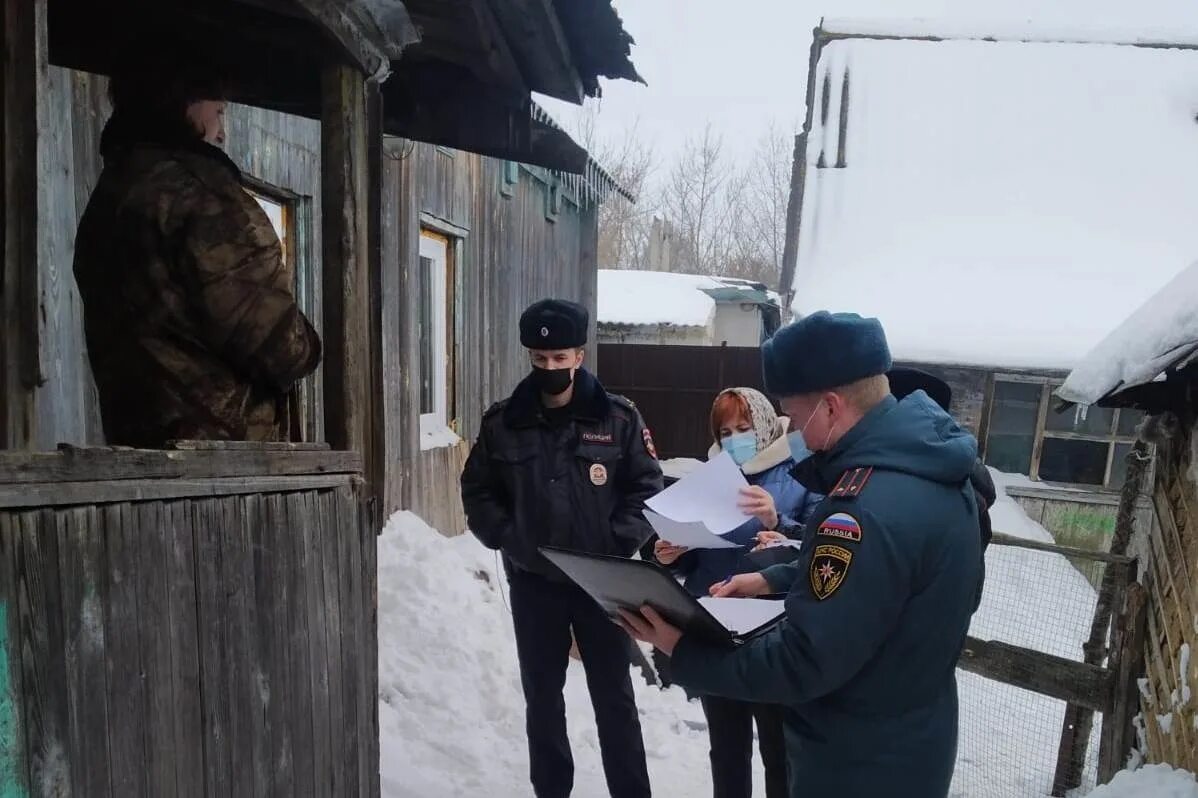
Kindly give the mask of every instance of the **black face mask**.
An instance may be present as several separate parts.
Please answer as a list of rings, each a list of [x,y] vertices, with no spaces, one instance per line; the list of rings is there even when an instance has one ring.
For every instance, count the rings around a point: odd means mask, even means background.
[[[533,383],[543,395],[558,395],[564,392],[571,386],[573,379],[573,370],[568,368],[558,369],[545,369],[533,366],[531,373]]]

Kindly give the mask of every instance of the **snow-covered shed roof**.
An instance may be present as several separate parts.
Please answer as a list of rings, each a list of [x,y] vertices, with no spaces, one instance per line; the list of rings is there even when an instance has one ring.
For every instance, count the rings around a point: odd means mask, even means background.
[[[740,279],[666,272],[599,269],[598,274],[598,324],[621,325],[665,325],[679,327],[704,327],[713,319],[717,301],[726,301],[742,294],[745,302],[777,302],[777,295],[767,291],[763,285]]]
[[[818,31],[826,38],[841,37],[865,37],[881,39],[919,39],[931,41],[957,40],[962,41],[1063,43],[1084,44],[1108,44],[1152,48],[1198,48],[1198,30],[1184,31],[1162,27],[1140,28],[1132,30],[1091,25],[1047,26],[1029,21],[931,18],[899,19],[871,18],[823,18]]]
[[[1065,401],[1086,405],[1103,404],[1132,404],[1153,410],[1161,408],[1159,396],[1153,396],[1147,389],[1164,388],[1177,373],[1198,361],[1198,261],[1168,283],[1113,330],[1082,360],[1056,394]]]
[[[832,36],[816,31],[822,44],[813,72],[793,306],[800,315],[824,308],[878,316],[884,323],[897,359],[1012,367],[1071,368],[1107,333],[1111,320],[1123,318],[1198,256],[1198,53],[1182,49],[1156,49],[1099,44],[845,38],[845,24]],[[865,31],[880,37],[883,25]]]

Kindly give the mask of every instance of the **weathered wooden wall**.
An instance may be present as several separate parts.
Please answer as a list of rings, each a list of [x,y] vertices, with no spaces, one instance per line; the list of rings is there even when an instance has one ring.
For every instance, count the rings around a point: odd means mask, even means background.
[[[35,265],[36,331],[24,330],[19,334],[36,342],[38,384],[30,389],[32,412],[21,433],[9,437],[12,448],[51,449],[60,441],[78,444],[98,443],[102,438],[96,395],[83,343],[81,302],[72,273],[74,232],[97,174],[96,156],[86,154],[86,148],[98,143],[98,109],[78,114],[77,108],[95,109],[102,96],[94,78],[47,65],[44,51],[40,51],[37,78],[36,199],[37,245],[30,265]]]
[[[389,140],[385,145],[383,202],[384,366],[388,464],[386,510],[410,509],[449,535],[465,529],[457,479],[486,407],[509,394],[528,369],[527,358],[519,342],[517,324],[520,313],[532,302],[552,295],[584,303],[591,311],[593,343],[597,282],[595,209],[564,194],[561,213],[552,221],[546,217],[547,194],[555,178],[543,171],[519,167],[515,184],[507,181],[504,161],[401,140]],[[454,447],[420,451],[418,429],[417,271],[420,228],[448,235],[454,246],[454,414],[462,441]],[[594,363],[594,343],[587,354]]]
[[[896,365],[919,369],[938,377],[946,382],[952,390],[951,412],[961,425],[975,435],[979,435],[982,420],[987,412],[988,386],[993,369],[962,366],[946,366],[934,364],[907,362],[901,362]]]
[[[0,732],[0,784],[6,796],[43,795],[109,796],[378,796],[376,539],[364,506],[359,455],[330,452],[111,452],[95,450],[63,455],[0,454]],[[5,782],[6,760],[16,777]]]
[[[1191,771],[1198,770],[1198,684],[1198,472],[1193,450],[1198,440],[1193,419],[1182,425],[1159,425],[1173,433],[1157,441],[1157,468],[1153,498],[1159,522],[1138,541],[1142,559],[1141,578],[1148,592],[1148,631],[1145,658],[1147,684],[1142,688],[1143,730],[1147,741],[1149,762],[1165,762]]]

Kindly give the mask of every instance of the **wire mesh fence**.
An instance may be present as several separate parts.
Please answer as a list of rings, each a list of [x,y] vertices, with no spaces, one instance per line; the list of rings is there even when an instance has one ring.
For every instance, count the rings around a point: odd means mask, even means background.
[[[986,553],[986,584],[981,605],[971,624],[970,635],[981,640],[994,641],[1081,662],[1091,630],[1104,573],[1108,567],[1116,570],[1112,577],[1122,577],[1126,567],[1103,563],[1101,554],[1071,556],[1014,545],[996,539]],[[957,798],[1027,798],[1052,795],[1067,706],[1066,702],[958,669],[960,708],[960,730],[957,766],[951,795]],[[1081,772],[1080,795],[1095,786],[1102,715],[1095,714]]]

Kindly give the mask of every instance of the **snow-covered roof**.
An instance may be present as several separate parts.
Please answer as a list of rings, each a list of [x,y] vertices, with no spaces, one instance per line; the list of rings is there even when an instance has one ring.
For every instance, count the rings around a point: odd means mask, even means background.
[[[1056,394],[1064,400],[1091,406],[1111,394],[1156,381],[1169,367],[1182,367],[1198,355],[1198,262],[1178,275],[1104,338],[1080,363]]]
[[[599,269],[598,274],[598,308],[597,323],[619,325],[667,325],[679,327],[704,327],[713,319],[717,302],[710,292],[718,294],[731,290],[740,291],[751,299],[763,294],[758,284],[738,279],[666,272]]]
[[[794,311],[851,310],[882,319],[897,359],[915,361],[1019,367],[1072,368],[1107,333],[1112,319],[1122,319],[1198,256],[1198,52],[1108,45],[854,39],[828,40],[817,65],[794,289]]]
[[[1161,48],[1174,47],[1179,48],[1198,47],[1198,29],[1182,31],[1161,27],[1132,30],[1089,25],[1047,26],[1029,21],[962,19],[943,19],[824,18],[819,28],[827,37],[844,36],[938,40],[967,40],[997,42],[1021,42],[1099,44]]]

